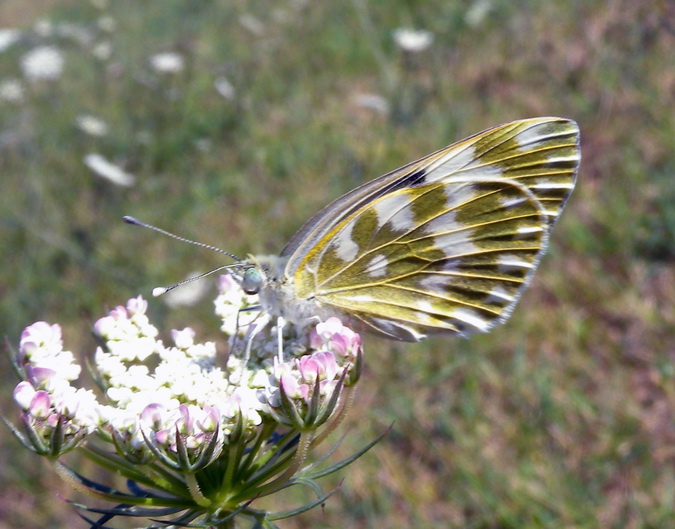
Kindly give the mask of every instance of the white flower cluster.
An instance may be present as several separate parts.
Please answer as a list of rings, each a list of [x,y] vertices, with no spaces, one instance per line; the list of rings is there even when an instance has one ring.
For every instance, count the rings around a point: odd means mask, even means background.
[[[134,175],[128,173],[118,166],[114,164],[98,153],[91,153],[84,156],[83,161],[96,175],[107,180],[112,183],[124,187],[128,187],[133,186],[136,180]]]
[[[180,54],[173,52],[162,52],[164,53],[159,53],[150,57],[149,61],[152,69],[159,73],[168,74],[176,74],[183,70],[185,63],[184,59]]]
[[[22,33],[20,30],[12,28],[4,28],[0,30],[0,53],[1,53],[10,48],[21,39]]]
[[[26,78],[30,81],[52,81],[60,78],[64,68],[65,59],[61,50],[54,46],[42,46],[33,49],[24,55],[21,60],[21,67]]]
[[[63,349],[60,326],[37,322],[26,328],[22,333],[17,363],[23,369],[26,379],[18,384],[14,391],[14,399],[24,412],[23,419],[26,424],[42,442],[48,443],[56,428],[63,427],[64,441],[73,440],[77,442],[93,431],[99,423],[98,403],[94,394],[90,390],[74,388],[70,383],[80,375],[81,367],[76,364],[72,353]]]
[[[75,122],[76,126],[83,132],[93,137],[104,137],[108,132],[108,126],[106,122],[95,116],[88,114],[81,114],[76,117]]]
[[[394,42],[403,50],[410,53],[418,53],[427,49],[433,42],[434,38],[434,34],[426,30],[418,30],[407,28],[398,28],[392,32]]]
[[[224,274],[219,277],[218,282],[218,289],[219,295],[214,301],[215,313],[222,320],[221,331],[230,336],[237,334],[241,336],[252,322],[259,316],[259,312],[254,310],[245,310],[258,305],[258,295],[247,295],[243,290],[239,288],[234,278],[228,274]]]
[[[194,343],[194,330],[172,331],[173,347],[166,347],[157,337],[157,329],[150,324],[146,315],[147,302],[140,297],[128,301],[127,308],[119,307],[95,324],[95,330],[104,342],[105,347],[98,347],[94,361],[107,389],[106,395],[112,404],[102,407],[108,424],[136,449],[144,443],[141,419],[151,416],[154,429],[170,432],[163,438],[163,444],[175,445],[175,423],[183,420],[186,414],[200,425],[204,415],[213,416],[212,407],[218,417],[223,434],[228,434],[237,422],[239,411],[243,414],[246,429],[260,425],[263,405],[257,398],[254,389],[234,386],[229,382],[227,372],[216,365],[216,347],[214,342]],[[151,371],[145,362],[152,356],[157,366]]]
[[[239,329],[255,320],[257,313],[238,311],[256,304],[256,298],[243,293],[231,276],[222,276],[219,282],[220,294],[216,300],[216,311],[223,320],[222,329],[228,337],[237,340],[223,367],[217,365],[217,350],[214,342],[195,343],[195,331],[189,328],[171,331],[172,347],[157,339],[159,334],[146,315],[147,303],[141,296],[130,299],[125,307],[119,306],[95,323],[94,330],[101,344],[93,357],[99,384],[106,393],[100,403],[91,391],[74,388],[71,384],[81,373],[70,352],[63,350],[60,326],[39,322],[28,327],[22,335],[18,360],[28,379],[17,386],[15,399],[34,423],[52,414],[52,431],[58,420],[65,421],[73,431],[95,431],[138,460],[148,460],[163,451],[170,455],[180,452],[178,444],[197,453],[208,444],[215,458],[234,430],[249,437],[263,422],[265,417],[277,420],[283,416],[280,387],[288,398],[297,401],[298,410],[306,409],[318,386],[321,401],[331,399],[336,387],[341,388],[348,373],[355,379],[354,369],[361,349],[360,337],[334,317],[310,329],[292,329],[285,333],[284,346],[288,360],[281,362],[274,357],[278,346],[274,330],[259,332],[252,345],[252,360],[244,366],[243,355],[246,337]],[[44,440],[50,436],[48,429],[41,433]]]

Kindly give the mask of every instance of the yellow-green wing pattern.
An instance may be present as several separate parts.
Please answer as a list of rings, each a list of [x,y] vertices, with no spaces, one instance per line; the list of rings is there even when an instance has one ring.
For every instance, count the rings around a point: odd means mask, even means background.
[[[549,209],[553,215],[560,212],[574,184],[576,170],[579,163],[579,130],[575,121],[553,117],[541,117],[512,122],[489,129],[433,153],[361,185],[335,200],[311,217],[290,240],[280,254],[289,258],[287,269],[289,277],[293,276],[303,260],[337,224],[363,206],[378,197],[398,189],[466,175],[487,175],[498,171],[490,165],[500,165],[499,172],[503,177],[522,180],[525,185],[532,187],[535,194],[543,201],[552,201]],[[515,157],[519,162],[509,163]]]
[[[557,118],[541,118],[516,122],[491,129],[458,143],[362,186],[328,206],[314,220],[315,231],[307,227],[290,260],[295,291],[299,299],[313,299],[390,337],[405,340],[418,340],[430,333],[469,334],[486,331],[507,318],[544,252],[551,228],[573,188],[579,160],[578,129],[574,122]]]

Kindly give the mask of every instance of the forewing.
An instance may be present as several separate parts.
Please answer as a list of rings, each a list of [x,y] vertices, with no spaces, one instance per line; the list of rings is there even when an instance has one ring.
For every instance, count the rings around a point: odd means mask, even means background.
[[[288,258],[287,275],[292,277],[308,254],[342,221],[373,200],[396,190],[455,179],[480,178],[488,176],[519,180],[531,189],[544,205],[552,225],[573,188],[580,157],[578,126],[574,121],[552,117],[542,117],[517,121],[495,127],[444,148],[368,182],[343,195],[321,210],[305,223],[282,250],[281,255]]]
[[[555,118],[541,118],[502,125],[460,142],[356,189],[327,207],[301,230],[302,239],[288,244],[295,248],[286,270],[300,299],[314,299],[393,338],[415,341],[430,333],[468,334],[485,331],[507,318],[545,250],[549,232],[572,189],[579,161],[578,130],[575,123]]]

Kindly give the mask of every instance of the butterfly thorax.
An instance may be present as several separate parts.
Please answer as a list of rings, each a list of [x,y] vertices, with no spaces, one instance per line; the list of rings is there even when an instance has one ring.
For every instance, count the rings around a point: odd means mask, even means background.
[[[262,309],[267,313],[273,316],[280,316],[293,323],[300,324],[317,317],[324,319],[336,313],[321,305],[314,297],[306,299],[299,298],[291,278],[289,278],[286,272],[287,257],[272,255],[265,256],[250,256],[250,262],[262,276],[262,281],[258,293]]]

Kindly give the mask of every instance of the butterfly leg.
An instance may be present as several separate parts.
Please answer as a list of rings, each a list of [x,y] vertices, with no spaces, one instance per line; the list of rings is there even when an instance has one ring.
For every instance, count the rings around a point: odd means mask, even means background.
[[[283,356],[283,328],[286,322],[283,317],[279,316],[277,319],[277,329],[278,351],[278,359],[281,364],[284,361]]]
[[[240,373],[240,380],[243,380],[243,375],[251,356],[252,343],[256,335],[266,327],[270,321],[270,317],[266,314],[260,316],[260,320],[250,325],[245,338],[246,342],[245,354],[243,360]]]
[[[239,335],[240,325],[240,316],[242,312],[258,311],[258,315],[250,322],[245,325],[249,329],[249,333],[251,328],[260,317],[262,313],[260,306],[251,306],[253,307],[240,308],[237,312],[235,327],[235,331],[232,335],[229,340],[230,351],[235,353]]]

